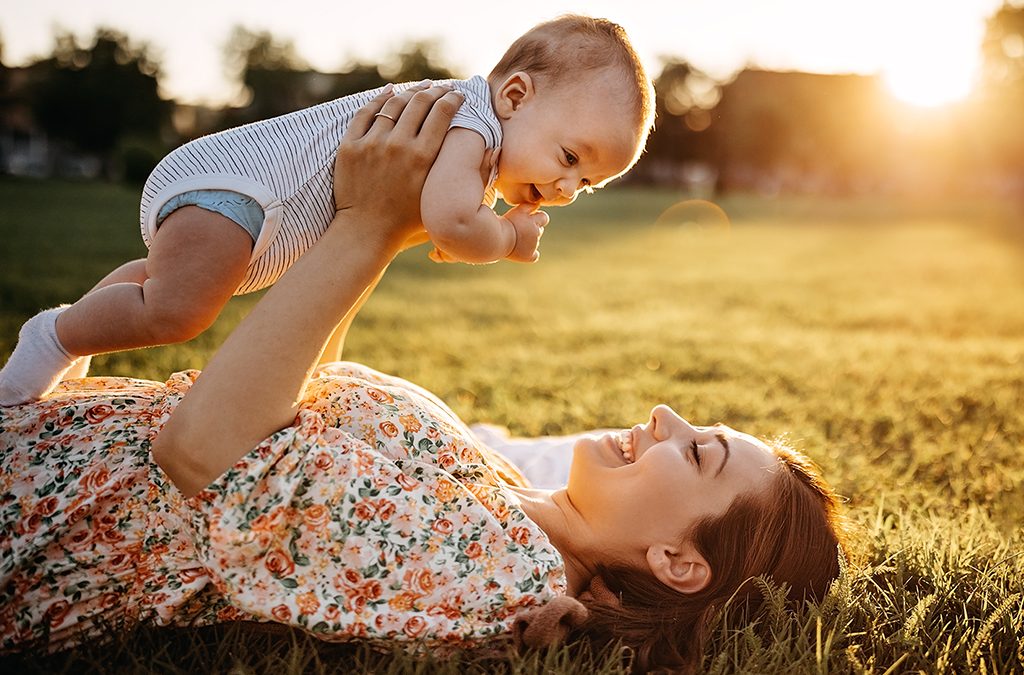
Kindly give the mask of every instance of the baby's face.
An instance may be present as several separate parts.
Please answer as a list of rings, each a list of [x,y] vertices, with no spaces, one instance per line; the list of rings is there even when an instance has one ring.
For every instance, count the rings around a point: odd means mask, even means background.
[[[592,186],[598,186],[619,175],[628,168],[638,149],[640,132],[636,127],[636,116],[620,78],[607,74],[603,77],[594,76],[576,84],[537,90],[528,85],[526,92],[514,107],[510,104],[503,115],[500,101],[497,106],[503,129],[503,141],[498,163],[496,186],[505,201],[510,204],[530,203],[540,206],[560,206],[572,203],[580,191]]]

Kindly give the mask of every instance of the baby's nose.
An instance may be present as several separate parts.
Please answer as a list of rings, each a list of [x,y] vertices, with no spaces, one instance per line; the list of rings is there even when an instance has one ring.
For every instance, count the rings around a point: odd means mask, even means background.
[[[556,183],[556,190],[562,198],[572,198],[575,194],[575,189],[571,184],[569,180],[561,180]]]

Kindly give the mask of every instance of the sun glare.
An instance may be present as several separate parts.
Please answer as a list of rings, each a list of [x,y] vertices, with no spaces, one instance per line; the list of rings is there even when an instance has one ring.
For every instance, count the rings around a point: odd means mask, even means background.
[[[931,34],[932,44],[904,45],[888,57],[882,71],[883,80],[894,97],[906,103],[923,107],[937,107],[957,102],[967,97],[972,91],[980,64],[978,45],[972,38],[971,31],[954,25],[946,25],[945,32],[938,30]]]
[[[883,72],[884,81],[893,95],[903,102],[922,107],[937,107],[957,102],[967,97],[973,88],[974,74],[973,69],[964,68],[963,64],[908,63],[888,68]]]

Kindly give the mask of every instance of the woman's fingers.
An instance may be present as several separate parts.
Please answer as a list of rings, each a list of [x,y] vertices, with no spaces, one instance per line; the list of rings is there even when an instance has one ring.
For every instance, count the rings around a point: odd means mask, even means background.
[[[394,96],[393,84],[389,84],[384,87],[383,91],[373,98],[356,112],[349,124],[348,129],[348,133],[352,134],[352,139],[357,139],[366,134],[375,120],[375,114],[381,111],[387,101]]]
[[[406,106],[396,127],[397,131],[410,137],[416,136],[425,120],[436,102],[452,90],[451,85],[437,85],[415,92]]]
[[[359,111],[358,125],[351,123],[339,146],[335,162],[334,183],[335,211],[357,208],[366,210],[368,221],[379,222],[384,212],[392,226],[388,233],[404,239],[421,226],[419,208],[421,191],[427,174],[439,151],[452,118],[463,99],[446,88],[436,87],[431,89],[413,88],[391,96],[381,103],[382,97],[378,97]],[[410,101],[417,101],[410,110]]]
[[[428,149],[434,149],[432,157],[436,156],[436,152],[440,150],[440,141],[446,134],[454,116],[464,100],[463,94],[456,91],[448,91],[434,101],[420,127],[418,136]]]
[[[404,116],[406,107],[415,98],[417,94],[427,89],[430,85],[429,80],[415,85],[392,96],[373,117],[370,132],[391,134]]]

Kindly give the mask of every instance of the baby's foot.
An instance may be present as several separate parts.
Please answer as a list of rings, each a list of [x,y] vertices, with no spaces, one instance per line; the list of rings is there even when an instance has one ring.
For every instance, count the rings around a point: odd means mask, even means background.
[[[27,321],[20,330],[17,344],[7,363],[0,371],[0,406],[11,406],[39,399],[52,390],[77,358],[64,350],[57,337],[55,328],[56,318],[68,305],[64,305],[41,312]]]
[[[75,359],[71,366],[63,375],[61,381],[87,377],[91,362],[91,355],[85,355]]]

